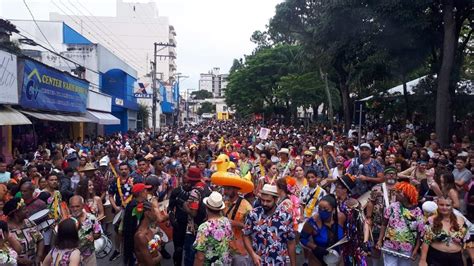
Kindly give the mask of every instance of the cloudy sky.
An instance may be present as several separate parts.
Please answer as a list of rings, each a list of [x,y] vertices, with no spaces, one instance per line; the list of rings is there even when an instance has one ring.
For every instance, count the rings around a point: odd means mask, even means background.
[[[239,58],[246,54],[251,53],[255,46],[249,39],[254,30],[263,30],[274,13],[275,7],[281,0],[138,0],[134,1],[124,0],[126,2],[143,2],[156,1],[160,16],[167,16],[176,29],[178,45],[177,49],[178,57],[177,63],[179,72],[191,77],[182,81],[181,89],[198,89],[199,74],[204,73],[215,67],[220,67],[222,72],[228,72],[234,58]],[[0,0],[0,17],[15,19],[32,19],[22,0]],[[78,1],[89,9],[94,15],[103,16],[115,16],[115,0],[53,0],[67,4],[68,1]],[[49,12],[61,12],[48,0],[26,0],[36,19],[41,20],[49,20]]]

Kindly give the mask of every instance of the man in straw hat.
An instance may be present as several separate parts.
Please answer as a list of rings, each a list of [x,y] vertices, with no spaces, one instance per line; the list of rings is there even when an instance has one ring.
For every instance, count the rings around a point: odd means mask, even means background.
[[[203,202],[206,208],[207,216],[207,221],[200,225],[197,233],[196,240],[194,243],[194,247],[197,252],[195,258],[194,265],[230,265],[232,261],[230,251],[231,249],[229,243],[233,235],[230,221],[222,215],[222,211],[226,207],[221,194],[217,192],[212,192],[208,197],[204,198]]]
[[[296,265],[296,251],[295,232],[293,228],[293,219],[291,213],[283,212],[281,208],[277,208],[279,197],[276,186],[265,184],[262,189],[260,199],[261,205],[250,212],[246,217],[243,231],[244,235],[244,244],[252,260],[255,265],[269,264],[274,265]]]

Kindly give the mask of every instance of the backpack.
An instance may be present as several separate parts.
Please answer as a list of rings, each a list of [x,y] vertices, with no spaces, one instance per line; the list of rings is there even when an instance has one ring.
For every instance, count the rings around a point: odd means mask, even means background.
[[[206,207],[203,201],[204,198],[208,197],[211,193],[212,192],[207,184],[202,187],[198,187],[200,188],[196,191],[199,191],[200,197],[199,207],[197,213],[198,214],[194,217],[194,221],[195,225],[199,226],[207,220],[207,214]]]

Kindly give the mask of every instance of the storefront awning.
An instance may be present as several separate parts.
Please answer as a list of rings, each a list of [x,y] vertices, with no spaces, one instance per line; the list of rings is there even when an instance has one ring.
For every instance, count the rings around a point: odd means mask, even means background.
[[[86,117],[81,116],[65,115],[54,114],[40,113],[29,111],[22,111],[24,110],[20,111],[25,114],[36,118],[42,120],[52,121],[67,122],[93,122],[93,121]]]
[[[100,112],[94,111],[87,111],[87,118],[91,119],[94,123],[97,123],[101,125],[120,125],[121,123],[120,119],[116,118],[116,117],[109,113]]]
[[[24,115],[18,111],[10,107],[6,106],[2,107],[4,108],[0,108],[0,126],[9,125],[23,125],[32,124],[30,120]]]

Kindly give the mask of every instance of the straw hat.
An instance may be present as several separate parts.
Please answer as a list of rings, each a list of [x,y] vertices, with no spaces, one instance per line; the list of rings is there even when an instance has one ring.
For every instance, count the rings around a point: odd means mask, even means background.
[[[225,208],[225,204],[224,204],[222,195],[219,193],[215,191],[214,191],[207,197],[203,199],[203,203],[209,208],[213,210],[222,210]]]
[[[91,163],[85,163],[87,164],[83,167],[85,168],[80,169],[79,172],[94,171],[98,169]]]
[[[261,194],[264,194],[278,197],[279,195],[277,189],[278,188],[274,185],[265,184],[262,189],[261,192]]]

